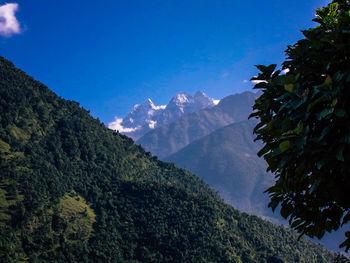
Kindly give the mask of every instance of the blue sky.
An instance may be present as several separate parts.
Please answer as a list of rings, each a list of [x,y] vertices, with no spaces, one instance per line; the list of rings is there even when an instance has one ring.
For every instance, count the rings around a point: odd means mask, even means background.
[[[114,116],[122,117],[136,104],[150,98],[157,104],[166,104],[175,93],[183,91],[190,93],[200,90],[217,99],[235,93],[251,89],[253,85],[248,80],[257,73],[253,65],[260,64],[281,63],[284,59],[284,51],[289,44],[293,44],[302,37],[300,30],[316,26],[312,21],[316,8],[326,5],[329,1],[324,0],[304,1],[266,1],[186,0],[152,0],[134,1],[102,0],[98,1],[80,0],[69,1],[59,0],[13,1],[19,6],[15,14],[21,30],[0,37],[0,55],[12,61],[15,65],[45,84],[63,98],[75,100],[105,123],[112,121]],[[6,1],[0,1],[0,5],[4,5]],[[0,26],[3,20],[0,16]]]

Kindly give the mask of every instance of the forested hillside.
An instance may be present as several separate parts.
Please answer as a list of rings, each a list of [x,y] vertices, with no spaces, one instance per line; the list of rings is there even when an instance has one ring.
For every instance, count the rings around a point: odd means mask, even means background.
[[[75,102],[61,99],[45,86],[14,67],[12,63],[0,57],[0,262],[331,262],[334,255],[303,238],[299,241],[293,232],[282,227],[277,227],[254,216],[243,214],[223,203],[213,191],[197,177],[182,169],[177,168],[172,164],[162,162],[133,143],[131,139],[108,129]]]

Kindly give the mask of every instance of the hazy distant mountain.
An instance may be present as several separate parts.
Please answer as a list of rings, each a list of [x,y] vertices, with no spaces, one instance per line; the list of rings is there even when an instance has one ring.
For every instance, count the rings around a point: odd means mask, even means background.
[[[217,190],[222,198],[239,210],[262,216],[273,218],[281,218],[277,215],[275,215],[267,208],[268,200],[268,195],[262,193],[273,184],[274,179],[272,175],[266,173],[267,166],[264,160],[255,155],[261,147],[260,143],[254,141],[253,129],[256,124],[253,120],[247,120],[226,126],[202,138],[191,143],[181,150],[170,156],[165,159],[191,171],[201,178],[212,187]]]
[[[140,104],[136,104],[128,115],[123,119],[116,117],[114,121],[108,124],[108,127],[115,130],[118,130],[122,133],[136,140],[149,131],[163,125],[168,124],[189,113],[202,109],[215,106],[219,101],[211,98],[201,91],[197,91],[194,96],[191,95],[184,92],[176,94],[169,102],[168,105],[155,106],[151,99],[148,99],[144,102]]]
[[[178,119],[167,125],[160,126],[149,132],[137,140],[137,144],[141,144],[144,148],[160,158],[164,158],[178,151],[193,141],[202,137],[220,128],[229,124],[247,119],[252,110],[252,106],[258,95],[255,93],[247,91],[243,93],[229,96],[221,100],[218,105],[188,114]]]

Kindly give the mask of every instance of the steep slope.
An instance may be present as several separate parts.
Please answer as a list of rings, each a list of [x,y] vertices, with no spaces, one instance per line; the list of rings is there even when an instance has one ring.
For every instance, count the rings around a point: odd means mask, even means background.
[[[262,193],[270,186],[273,185],[273,176],[266,173],[266,165],[263,159],[257,157],[257,152],[261,148],[261,144],[254,141],[253,129],[256,124],[253,120],[247,120],[226,126],[200,139],[193,142],[181,150],[165,159],[175,163],[179,166],[187,169],[197,175],[216,190],[224,200],[232,205],[239,210],[266,217],[278,217],[272,214],[271,209],[267,209],[268,196]]]
[[[217,129],[232,123],[247,119],[251,112],[254,101],[257,98],[257,94],[250,92],[245,92],[243,93],[229,96],[221,100],[219,104],[214,107],[197,111],[182,117],[168,125],[164,125],[154,130],[147,133],[136,142],[148,151],[162,159],[176,152],[195,140],[207,135]]]
[[[46,87],[14,67],[11,63],[0,57],[0,262],[284,262],[331,262],[332,254],[304,239],[297,243],[295,233],[281,227],[276,227],[256,217],[242,214],[222,202],[212,190],[195,176],[184,170],[158,160],[134,144],[132,140],[109,129],[89,115],[78,103],[61,99]]]

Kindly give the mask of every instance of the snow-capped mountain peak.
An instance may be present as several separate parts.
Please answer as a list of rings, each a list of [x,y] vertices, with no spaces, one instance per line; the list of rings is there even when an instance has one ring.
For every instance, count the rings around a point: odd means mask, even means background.
[[[176,103],[181,103],[181,104],[190,102],[192,100],[192,96],[184,92],[183,93],[179,93],[177,94],[173,97],[173,101],[178,102]]]
[[[151,99],[148,98],[147,100],[140,104],[136,104],[131,111],[123,120],[121,124],[125,127],[132,128],[141,127],[150,122],[156,114],[160,111],[164,110],[166,106],[165,105],[157,106],[153,103]],[[151,125],[152,127],[155,125]]]
[[[172,122],[186,114],[208,107],[211,107],[217,104],[214,100],[201,91],[197,91],[194,96],[184,92],[174,95],[167,105],[156,106],[150,98],[149,98],[140,104],[136,104],[127,116],[123,119],[118,118],[108,126],[113,129],[118,129],[119,131],[136,139],[150,130],[162,125],[171,123]]]
[[[182,107],[187,104],[192,103],[193,103],[193,97],[191,95],[184,92],[183,92],[176,94],[169,102],[167,106],[168,107],[174,107],[172,108]]]
[[[151,108],[155,107],[154,104],[150,98],[148,98],[148,99],[143,102],[144,103],[139,104],[135,104],[131,112],[131,113],[137,111],[141,109]]]

